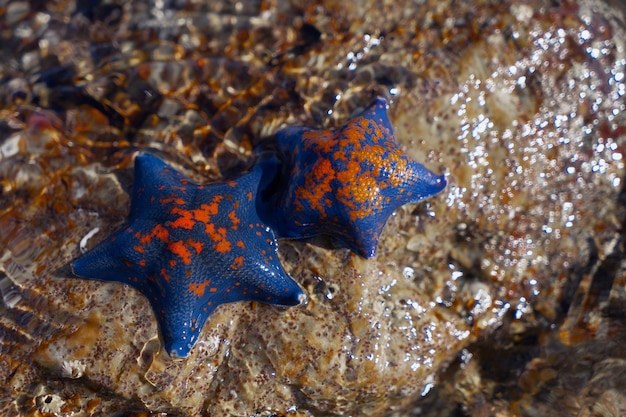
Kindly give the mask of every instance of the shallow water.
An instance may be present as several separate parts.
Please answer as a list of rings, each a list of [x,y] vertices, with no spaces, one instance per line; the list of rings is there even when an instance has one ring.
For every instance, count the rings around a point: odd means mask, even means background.
[[[325,415],[620,415],[626,413],[626,398],[621,390],[624,361],[624,164],[626,69],[624,13],[617,2],[477,2],[457,4],[436,1],[343,3],[201,2],[0,2],[0,291],[2,295],[0,326],[0,407],[6,415]],[[188,361],[174,362],[162,352],[157,326],[147,299],[121,284],[53,277],[54,271],[116,230],[128,214],[133,155],[142,148],[151,150],[198,182],[210,182],[247,171],[260,146],[271,148],[275,130],[292,124],[328,128],[340,126],[379,95],[388,99],[397,142],[411,156],[436,172],[445,172],[449,185],[442,194],[422,203],[402,207],[387,221],[375,259],[364,261],[324,237],[301,241],[280,240],[279,254],[286,270],[306,291],[310,300],[300,308],[282,309],[249,303],[226,304],[212,315]]]

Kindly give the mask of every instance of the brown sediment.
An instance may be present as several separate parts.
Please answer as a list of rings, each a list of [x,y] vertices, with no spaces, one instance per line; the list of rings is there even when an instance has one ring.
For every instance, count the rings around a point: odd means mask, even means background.
[[[97,3],[77,10],[75,3],[11,2],[0,13],[0,265],[0,409],[4,414],[51,415],[81,411],[104,414],[135,412],[174,415],[451,415],[460,410],[469,415],[567,415],[603,407],[624,414],[623,382],[624,296],[624,138],[625,50],[622,8],[602,1],[560,2],[433,2],[318,2],[314,4],[187,2],[183,9],[158,9],[151,2]],[[175,363],[159,350],[156,322],[148,302],[139,293],[119,285],[51,276],[54,271],[79,254],[81,238],[98,228],[88,247],[113,232],[127,215],[131,160],[135,150],[150,148],[195,179],[205,182],[248,170],[258,145],[271,145],[272,135],[281,126],[300,124],[327,129],[340,126],[380,95],[390,99],[390,116],[398,143],[410,156],[434,170],[447,172],[448,189],[430,201],[400,208],[385,226],[376,259],[365,261],[324,241],[280,241],[280,255],[286,270],[308,291],[308,304],[288,309],[248,303],[221,306],[211,317],[188,360]]]

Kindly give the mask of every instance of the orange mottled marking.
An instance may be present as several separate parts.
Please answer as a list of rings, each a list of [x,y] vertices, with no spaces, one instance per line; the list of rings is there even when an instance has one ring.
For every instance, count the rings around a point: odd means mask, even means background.
[[[133,249],[137,252],[141,253],[145,253],[145,248],[142,246],[137,245],[133,246]]]
[[[214,248],[217,252],[221,253],[225,253],[230,252],[231,248],[231,242],[227,240],[227,231],[225,228],[221,228],[215,229],[215,225],[211,223],[206,224],[205,230],[211,240],[215,243]]]
[[[172,202],[178,205],[185,205],[185,200],[179,197],[164,197],[159,199],[160,204],[164,205],[167,204],[172,203]]]
[[[169,260],[169,265],[171,268],[175,267],[177,263],[176,260],[172,259]]]
[[[206,287],[210,285],[212,281],[208,280],[207,281],[200,283],[190,283],[188,286],[189,291],[198,297],[201,298],[204,294]]]
[[[171,228],[182,228],[187,230],[191,230],[195,226],[196,222],[193,218],[194,214],[192,211],[183,209],[178,207],[175,207],[171,209],[170,213],[174,215],[180,216],[175,220],[171,222]]]
[[[373,206],[378,205],[378,201],[382,199],[380,195],[380,190],[376,179],[367,174],[363,174],[352,183],[348,185],[341,187],[337,190],[337,199],[353,209],[361,207],[362,210],[368,210],[367,206]]]
[[[326,204],[331,204],[328,200],[323,198],[326,194],[332,192],[331,182],[335,179],[335,173],[331,161],[325,158],[321,158],[312,169],[311,176],[307,177],[305,186],[297,189],[295,193],[297,200],[306,200],[311,209],[315,210],[319,213],[321,218],[325,217]]]
[[[358,177],[361,172],[361,167],[359,162],[352,160],[347,163],[346,169],[341,171],[337,173],[337,178],[340,182],[344,184],[351,183]]]
[[[249,201],[252,201],[253,197],[253,194],[250,190],[247,194],[247,197]]]
[[[208,204],[205,203],[201,205],[199,209],[192,210],[193,216],[196,220],[201,222],[206,223],[210,222],[212,216],[218,214],[219,210],[219,203],[223,200],[223,196],[217,196],[213,197],[212,201]]]
[[[333,137],[333,131],[327,130],[322,131],[307,131],[303,133],[302,137],[303,149],[315,148],[319,152],[324,153],[328,153],[332,151],[337,144],[337,141]]]
[[[241,268],[243,265],[244,257],[242,256],[240,256],[235,258],[233,264],[231,265],[231,269],[235,270]]]
[[[174,241],[169,244],[167,248],[168,250],[176,255],[181,258],[182,262],[187,265],[191,265],[191,253],[182,241]]]
[[[410,164],[406,157],[400,155],[400,151],[399,151],[390,154],[389,160],[393,161],[397,163],[396,168],[389,176],[389,181],[388,185],[397,188],[404,186],[414,178],[415,174],[413,170],[409,168]]]
[[[188,239],[186,242],[187,245],[191,247],[195,250],[197,254],[200,254],[202,251],[204,244],[204,243],[197,241],[191,240],[193,239]]]
[[[239,240],[236,245],[238,245],[236,246],[242,249],[245,249],[245,245],[243,241]]]
[[[232,228],[233,230],[237,230],[240,220],[237,216],[236,212],[234,210],[230,212],[229,212],[228,216],[232,223]]]
[[[171,279],[171,276],[168,274],[166,269],[161,267],[160,274],[164,279],[167,283],[169,283]]]
[[[153,229],[151,233],[154,236],[163,242],[167,241],[169,238],[169,230],[168,230],[164,227],[162,225],[158,224]]]
[[[346,153],[345,149],[341,148],[340,149],[335,151],[332,155],[333,160],[344,162],[348,162],[350,160],[348,155]]]
[[[140,259],[142,260],[139,260],[138,264],[143,267],[147,266],[146,265],[146,260],[144,259]]]
[[[337,173],[337,179],[343,185],[337,189],[335,195],[338,201],[350,209],[348,213],[351,220],[362,219],[380,211],[384,202],[381,196],[381,188],[388,186],[398,187],[405,180],[402,176],[406,165],[406,159],[402,157],[400,153],[387,150],[382,146],[376,145],[367,145],[353,155],[353,159],[347,163],[345,169]],[[368,130],[368,134],[372,134],[380,138],[383,134],[377,126],[362,123],[361,130]],[[373,167],[372,171],[361,172],[361,161],[366,161]],[[391,170],[392,162],[397,164],[396,170]]]
[[[215,250],[220,253],[227,253],[231,251],[231,244],[228,240],[223,240],[213,246]]]
[[[166,242],[169,238],[169,232],[166,228],[159,224],[157,224],[149,233],[143,234],[139,231],[134,234],[135,238],[139,239],[141,245],[145,246],[151,243],[152,239],[156,238],[162,241],[162,242]]]

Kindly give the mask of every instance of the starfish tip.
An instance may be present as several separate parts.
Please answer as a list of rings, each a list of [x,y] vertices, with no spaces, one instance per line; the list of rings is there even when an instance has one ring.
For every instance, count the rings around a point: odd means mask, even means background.
[[[187,358],[192,348],[195,344],[195,339],[187,340],[168,340],[163,342],[163,346],[165,350],[172,359],[177,360],[181,360]]]

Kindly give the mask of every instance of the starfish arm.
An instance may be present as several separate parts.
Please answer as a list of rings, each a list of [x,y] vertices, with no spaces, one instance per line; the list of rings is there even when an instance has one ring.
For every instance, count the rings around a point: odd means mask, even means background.
[[[388,106],[386,100],[378,96],[367,109],[356,118],[358,120],[368,121],[378,128],[376,129],[381,133],[378,139],[382,141],[387,142],[395,146],[394,137],[394,130],[388,115]]]
[[[138,288],[136,277],[142,273],[137,267],[138,258],[133,253],[126,250],[128,247],[129,235],[128,231],[125,227],[114,234],[110,236],[75,260],[70,263],[72,271],[76,276],[86,278],[124,283]]]
[[[276,140],[277,152],[279,158],[285,162],[288,162],[294,154],[294,149],[301,149],[302,145],[302,138],[305,133],[312,131],[311,128],[299,126],[289,126],[276,132],[275,139]]]
[[[243,301],[256,301],[268,304],[291,306],[299,304],[304,299],[304,293],[296,282],[285,273],[276,257],[268,257],[250,256],[246,258],[229,256],[222,259],[215,259],[207,257],[199,257],[193,261],[194,266],[190,275],[182,278],[182,271],[172,272],[171,285],[166,285],[166,297],[153,297],[153,307],[160,325],[165,349],[172,357],[185,358],[199,337],[200,332],[211,313],[221,304]]]
[[[192,292],[178,290],[174,291],[170,290],[166,297],[152,299],[151,304],[156,316],[163,341],[163,347],[170,357],[179,359],[186,358],[198,340],[202,329],[208,318],[219,305],[219,303],[212,303],[204,297],[200,298]]]
[[[255,261],[251,266],[251,273],[247,282],[251,288],[247,293],[238,295],[244,299],[248,299],[269,304],[285,306],[294,306],[300,304],[304,298],[304,293],[300,287],[290,276],[286,274],[275,256],[276,262],[269,262]]]
[[[186,177],[173,169],[160,159],[155,156],[148,153],[137,154],[135,158],[134,180],[130,211],[128,218],[132,221],[138,218],[155,217],[161,215],[163,209],[164,201],[169,201],[176,196],[184,197],[186,188],[190,182]]]
[[[424,166],[414,161],[411,161],[410,166],[410,171],[413,173],[407,181],[407,190],[411,193],[402,205],[406,203],[415,203],[439,193],[446,187],[447,183],[444,175],[438,175],[424,167]]]
[[[342,232],[336,231],[334,237],[344,244],[343,245],[360,256],[367,259],[376,256],[377,250],[378,242],[386,221],[381,221],[375,218],[362,221],[358,228],[351,228]]]

